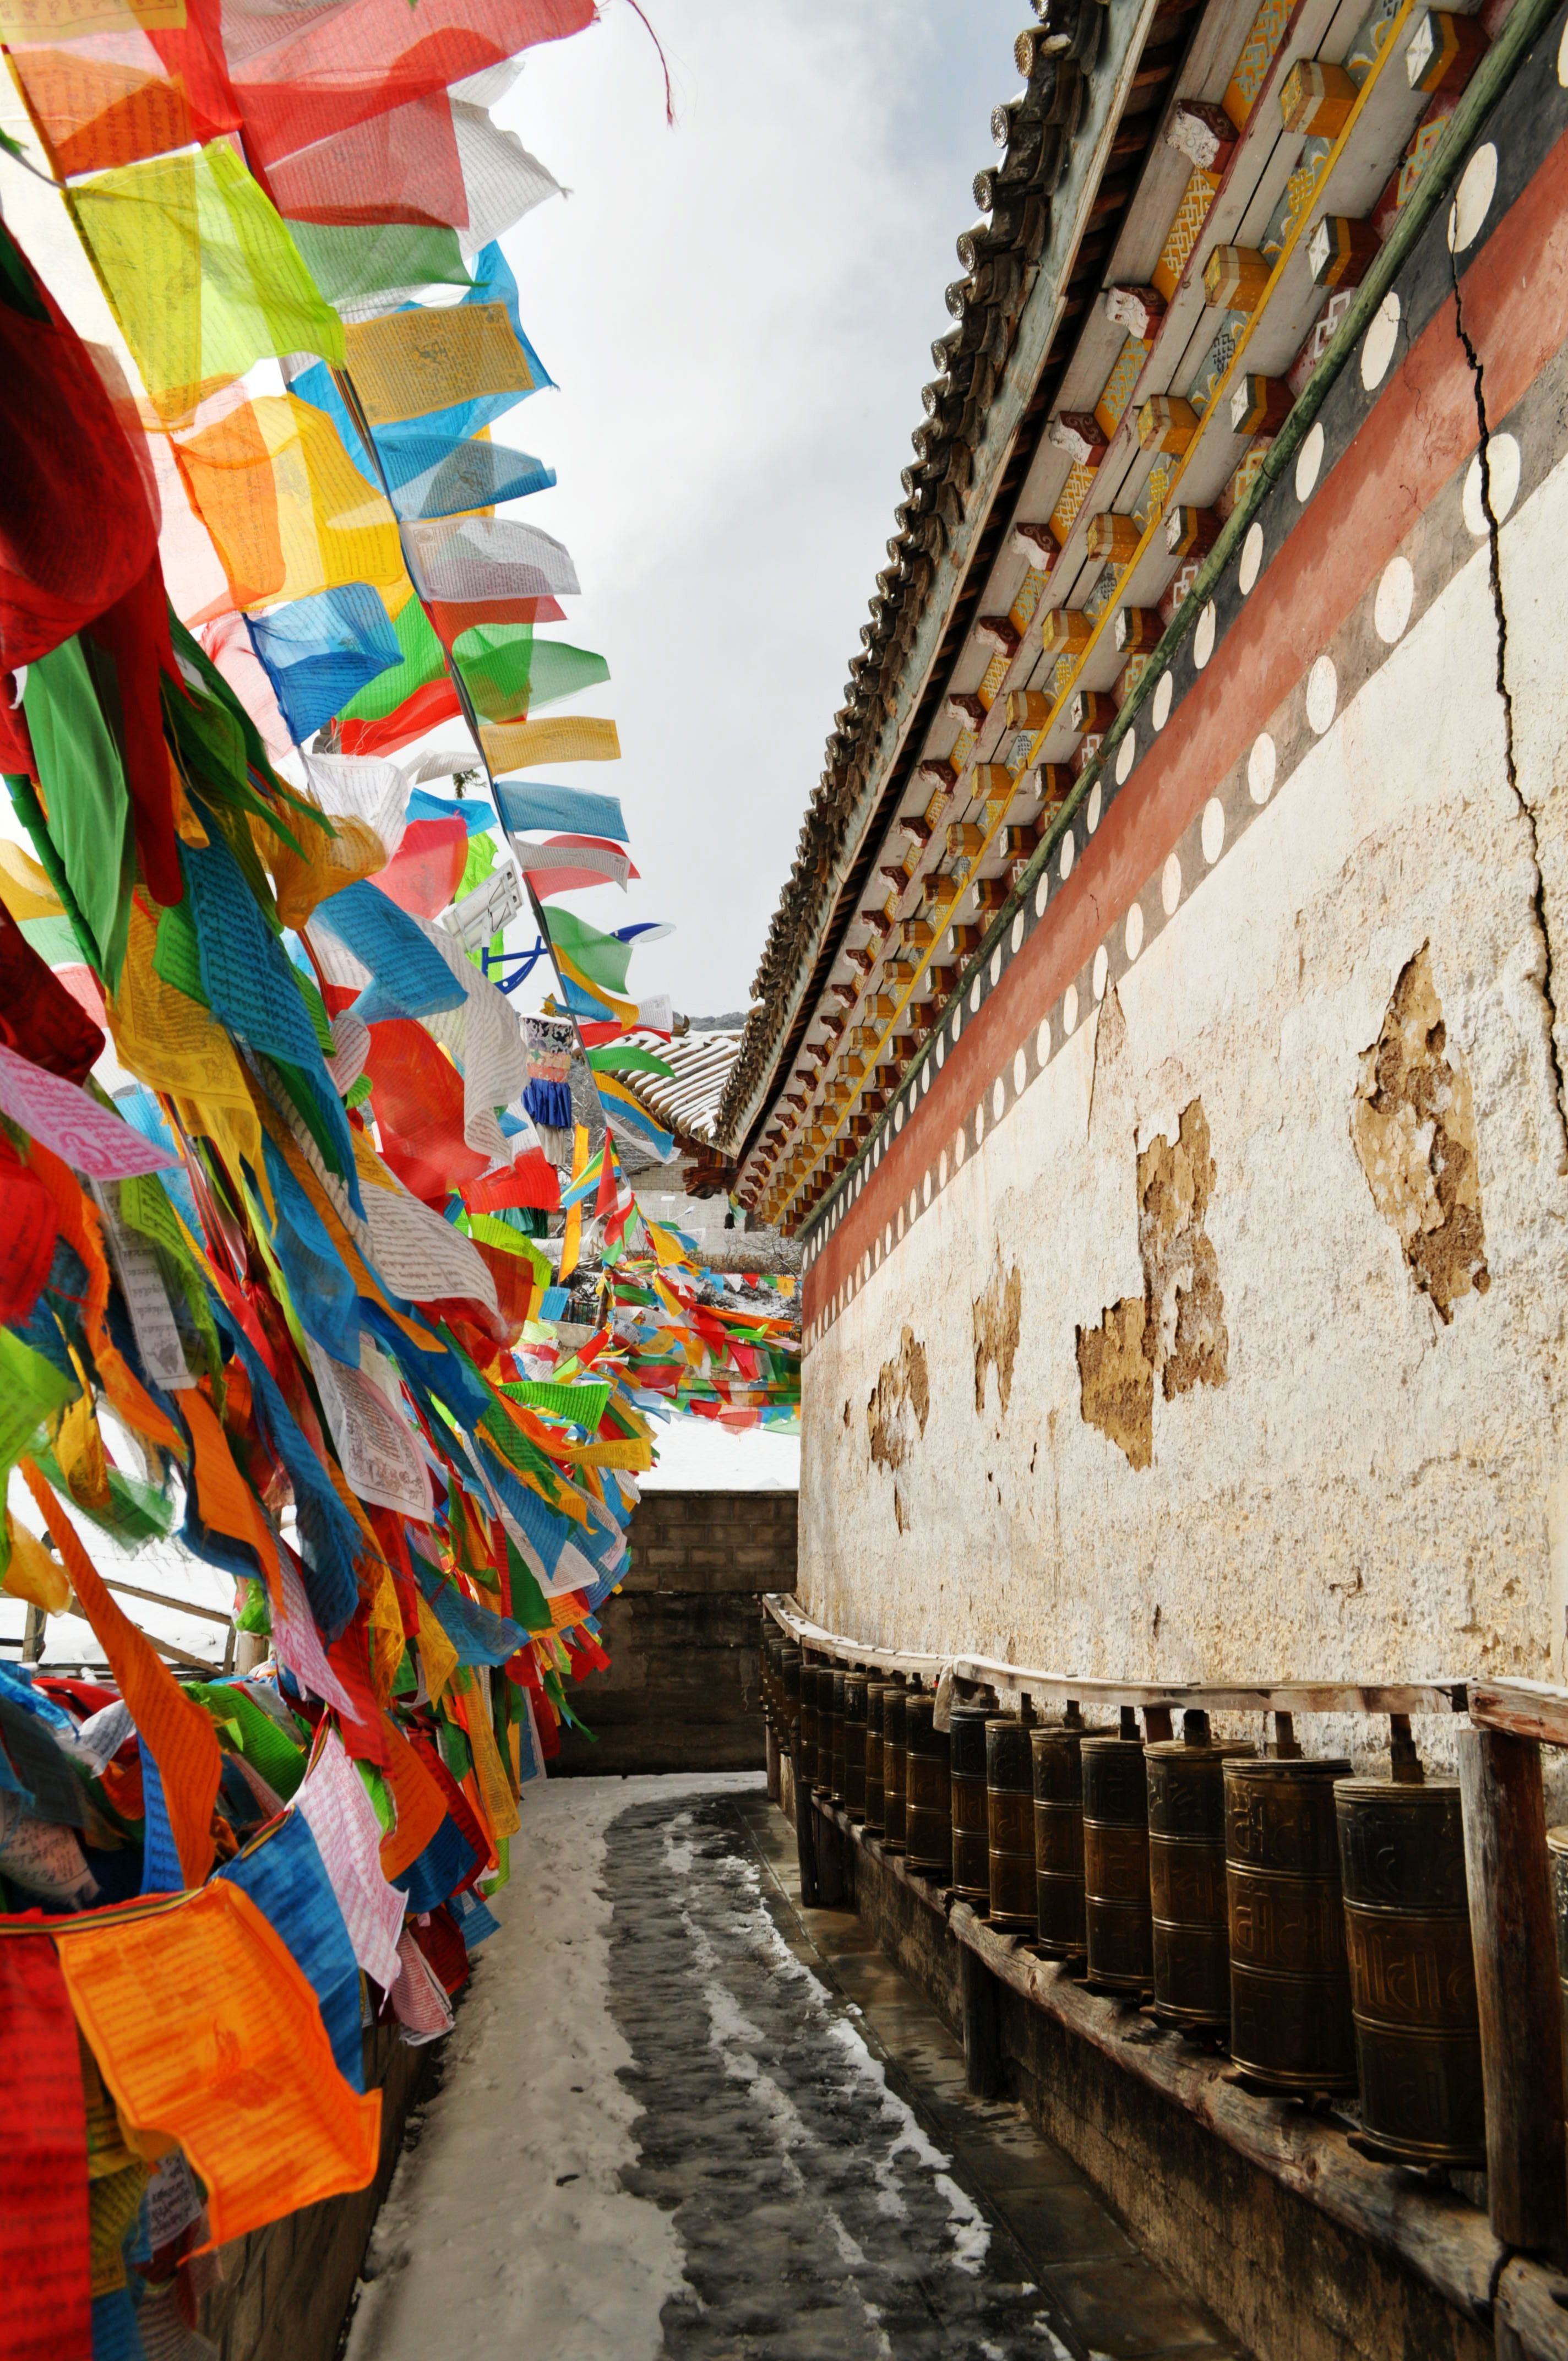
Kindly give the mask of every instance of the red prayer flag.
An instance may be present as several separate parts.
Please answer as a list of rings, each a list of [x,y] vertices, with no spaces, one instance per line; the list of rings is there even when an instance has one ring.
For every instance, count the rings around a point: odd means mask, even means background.
[[[7,2069],[0,2082],[0,2349],[9,2361],[93,2361],[87,2134],[78,2030],[54,1945],[49,1935],[8,1932],[0,1940],[0,2022],[5,2027]]]

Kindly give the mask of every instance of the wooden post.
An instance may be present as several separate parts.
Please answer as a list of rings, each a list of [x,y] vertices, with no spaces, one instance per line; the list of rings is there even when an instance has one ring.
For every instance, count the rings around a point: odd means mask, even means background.
[[[959,1946],[961,2017],[967,2092],[981,2099],[993,2099],[1000,2090],[1002,2061],[999,1992],[996,1979],[976,1952],[961,1939]]]
[[[796,1787],[795,1829],[797,1843],[797,1860],[802,1905],[807,1908],[817,1908],[821,1903],[816,1839],[817,1815],[809,1785],[801,1784]]]
[[[1568,2168],[1565,2164],[1561,2008],[1539,1744],[1498,1730],[1471,1728],[1459,1733],[1459,1757],[1471,1925],[1479,2006],[1486,2105],[1489,2216],[1495,2235],[1510,2247],[1568,2256]]]

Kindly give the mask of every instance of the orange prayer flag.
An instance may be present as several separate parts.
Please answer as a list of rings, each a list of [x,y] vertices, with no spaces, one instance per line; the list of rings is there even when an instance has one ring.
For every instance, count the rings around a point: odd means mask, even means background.
[[[70,1167],[40,1143],[29,1141],[29,1165],[45,1185],[56,1207],[60,1233],[73,1248],[88,1272],[88,1289],[83,1303],[84,1323],[95,1366],[113,1407],[126,1422],[149,1440],[183,1456],[183,1439],[151,1398],[113,1343],[105,1317],[109,1289],[109,1271],[101,1235],[101,1215],[83,1192]]]
[[[285,1944],[247,1894],[222,1879],[162,1908],[134,1905],[51,1925],[72,2007],[125,2123],[134,2132],[177,2139],[206,2189],[212,2246],[219,2246],[323,2199],[366,2188],[378,2167],[381,2094],[356,2094],[335,2065],[315,1993]]]
[[[254,1497],[234,1460],[226,1436],[214,1409],[199,1387],[182,1392],[181,1407],[191,1433],[196,1497],[203,1522],[212,1530],[256,1550],[265,1569],[269,1596],[276,1603],[282,1596],[275,1541]]]
[[[383,1773],[396,1806],[396,1827],[382,1839],[380,1851],[382,1872],[389,1883],[408,1868],[433,1839],[447,1810],[440,1788],[392,1719],[383,1711],[382,1726],[388,1752]]]
[[[26,1482],[47,1523],[83,1611],[100,1642],[136,1726],[157,1763],[182,1874],[188,1886],[199,1885],[213,1865],[214,1852],[212,1822],[221,1773],[221,1751],[209,1715],[185,1696],[142,1631],[119,1609],[90,1561],[76,1529],[34,1461],[24,1458],[20,1464]]]

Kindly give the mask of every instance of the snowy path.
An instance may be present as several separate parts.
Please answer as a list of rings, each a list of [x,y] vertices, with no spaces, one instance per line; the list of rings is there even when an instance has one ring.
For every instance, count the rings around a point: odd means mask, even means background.
[[[767,1869],[753,1776],[559,1782],[529,1797],[500,1933],[487,1948],[453,2040],[444,2080],[379,2218],[346,2354],[352,2361],[745,2361],[1079,2360],[1102,2340],[1082,2335],[1004,2228],[981,2208],[949,2153],[890,2083],[878,2044],[865,2037],[873,1990],[886,1996],[890,2019],[929,2015],[874,1952],[861,1961],[867,2014],[811,1966],[811,1945]],[[1148,2271],[1110,2218],[1008,2110],[993,2110],[1028,2203],[1093,2209],[1089,2255],[1099,2272]],[[1105,2342],[1113,2352],[1220,2355],[1212,2329],[1159,2284],[1163,2334],[1151,2316]],[[926,2041],[938,2096],[952,2065]]]

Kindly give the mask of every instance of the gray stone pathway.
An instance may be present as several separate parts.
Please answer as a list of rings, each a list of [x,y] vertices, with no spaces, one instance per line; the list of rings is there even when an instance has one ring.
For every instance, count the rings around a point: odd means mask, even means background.
[[[663,2306],[663,2352],[674,2361],[926,2361],[926,2356],[1190,2356],[1215,2361],[1235,2348],[1145,2259],[1069,2161],[1039,2139],[1016,2108],[972,2102],[963,2091],[962,2054],[932,2008],[881,1955],[851,1913],[800,1910],[790,1829],[759,1795],[728,1796],[632,1807],[607,1829],[606,1885],[612,1902],[609,2006],[636,2061],[620,2078],[644,2109],[626,2186],[669,2210],[685,2255],[685,2285]]]

